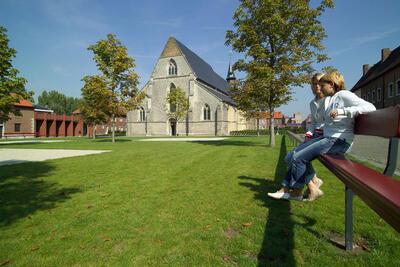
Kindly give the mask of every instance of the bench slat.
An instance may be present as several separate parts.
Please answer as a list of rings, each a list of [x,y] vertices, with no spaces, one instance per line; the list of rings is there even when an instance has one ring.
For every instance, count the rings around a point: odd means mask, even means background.
[[[354,133],[356,134],[377,136],[390,138],[391,137],[400,137],[400,104],[394,107],[390,107],[372,112],[356,116],[355,120]]]
[[[342,156],[334,155],[322,155],[318,159],[341,180],[369,206],[376,212],[395,229],[400,233],[400,182],[382,174],[363,165],[346,159]]]

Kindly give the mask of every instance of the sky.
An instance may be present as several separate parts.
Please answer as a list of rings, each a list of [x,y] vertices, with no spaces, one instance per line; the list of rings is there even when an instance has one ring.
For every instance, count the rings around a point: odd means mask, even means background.
[[[28,81],[27,89],[34,91],[36,98],[44,90],[57,90],[68,96],[79,97],[83,84],[81,80],[84,76],[98,73],[90,51],[86,48],[101,39],[105,39],[108,33],[114,33],[128,49],[128,54],[135,59],[136,66],[135,70],[139,74],[141,87],[147,82],[169,36],[173,36],[210,64],[221,77],[226,77],[231,48],[225,45],[225,34],[228,29],[234,30],[232,15],[239,4],[239,0],[146,0],[116,1],[100,0],[28,0],[0,0],[0,25],[8,29],[9,46],[17,50],[17,54],[13,64]],[[351,89],[361,76],[363,64],[374,64],[379,61],[382,48],[394,49],[400,45],[400,0],[335,0],[335,9],[328,9],[320,18],[328,36],[323,42],[330,60],[314,66],[318,70],[325,66],[333,66],[340,70],[345,77],[347,89]],[[313,98],[310,88],[307,84],[302,87],[292,88],[294,100],[278,109],[288,116],[296,112],[301,112],[305,118],[309,113],[309,101]],[[242,56],[233,52],[231,60],[236,61]],[[316,0],[311,0],[312,6],[320,2]]]

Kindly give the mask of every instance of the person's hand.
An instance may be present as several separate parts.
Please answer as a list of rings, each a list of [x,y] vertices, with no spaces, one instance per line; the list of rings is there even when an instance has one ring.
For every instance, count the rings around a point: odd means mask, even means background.
[[[336,110],[332,110],[330,114],[330,115],[333,119],[338,115],[338,111],[335,109]]]
[[[307,141],[311,139],[313,135],[313,133],[309,131],[305,134],[305,141]]]

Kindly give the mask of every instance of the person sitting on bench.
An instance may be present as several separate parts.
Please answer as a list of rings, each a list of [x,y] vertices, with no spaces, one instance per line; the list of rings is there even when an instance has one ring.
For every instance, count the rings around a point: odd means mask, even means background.
[[[324,127],[323,136],[310,140],[302,148],[293,155],[290,165],[282,183],[282,188],[274,193],[268,193],[269,197],[277,199],[292,200],[303,200],[302,191],[306,181],[306,174],[311,172],[307,168],[311,166],[310,162],[323,154],[343,154],[347,152],[351,146],[354,138],[353,128],[355,116],[359,114],[377,110],[372,104],[360,98],[352,92],[345,90],[344,77],[337,71],[326,73],[319,81],[322,91],[325,96],[323,107]],[[322,191],[317,186],[309,186],[310,192],[309,196],[307,200],[312,201],[323,195]]]
[[[310,106],[311,122],[307,132],[305,135],[304,142],[288,153],[285,157],[285,161],[288,167],[291,166],[291,162],[294,154],[305,146],[307,146],[306,142],[319,137],[323,135],[323,128],[324,124],[323,117],[324,107],[323,109],[324,96],[319,83],[320,78],[325,74],[323,73],[317,73],[312,76],[311,81],[311,89],[313,93],[314,97],[311,101],[309,105]],[[314,169],[310,162],[307,168],[309,172],[305,174],[305,182],[308,188],[302,197],[308,197],[310,193],[310,187],[313,188],[315,187],[320,188],[323,183],[322,179],[318,178]]]

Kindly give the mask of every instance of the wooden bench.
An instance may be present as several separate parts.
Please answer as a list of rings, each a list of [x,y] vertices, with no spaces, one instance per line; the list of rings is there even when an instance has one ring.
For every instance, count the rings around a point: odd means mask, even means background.
[[[383,173],[378,172],[364,165],[345,158],[344,156],[334,155],[322,155],[318,159],[343,182],[345,186],[345,249],[349,250],[353,249],[353,243],[352,239],[353,227],[352,204],[354,194],[358,195],[363,201],[398,232],[400,232],[400,181],[392,178],[396,169],[398,154],[400,131],[400,105],[394,107],[390,107],[366,114],[358,115],[355,119],[355,126],[354,130],[355,134],[384,137],[389,139],[389,147],[386,167]],[[289,136],[300,141],[297,135],[289,132]]]

